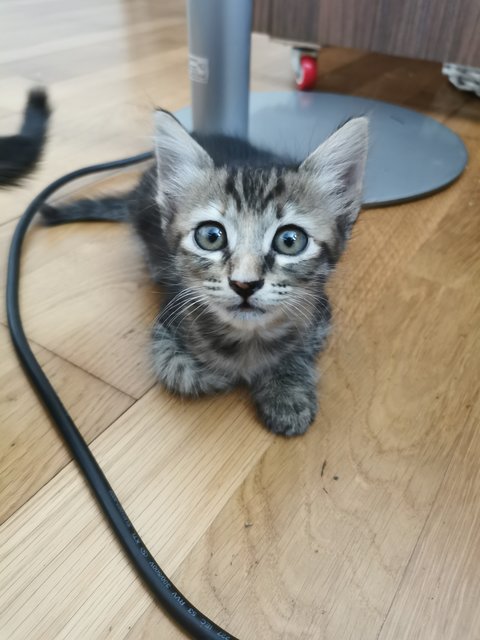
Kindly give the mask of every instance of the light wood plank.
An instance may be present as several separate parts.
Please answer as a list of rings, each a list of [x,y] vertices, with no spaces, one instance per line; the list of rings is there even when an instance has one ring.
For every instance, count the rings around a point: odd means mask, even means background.
[[[466,137],[475,138],[478,146],[478,141],[480,137],[480,114],[478,102],[478,98],[469,96],[467,101],[465,103],[452,117],[447,119],[446,124],[454,131],[463,138]]]
[[[67,464],[70,457],[54,426],[40,406],[38,399],[21,370],[5,327],[0,324],[0,431],[2,435],[0,442],[0,522],[4,522],[22,505],[26,502]],[[133,403],[134,400],[34,344],[33,351],[85,438],[90,441],[105,429]]]
[[[422,247],[435,232],[442,220],[452,218],[453,226],[464,217],[465,206],[471,212],[476,212],[475,205],[468,207],[468,202],[475,202],[478,191],[478,176],[480,169],[480,149],[474,139],[465,139],[471,159],[464,175],[453,185],[446,190],[424,199],[407,204],[363,211],[356,224],[349,247],[331,282],[330,289],[333,304],[336,329],[331,338],[332,342],[350,338],[371,308],[388,291],[390,278],[398,269],[403,270],[417,256],[421,255]],[[427,261],[421,275],[427,277],[436,273],[434,266]],[[463,253],[458,255],[458,269],[463,273],[467,272],[463,261]],[[473,261],[475,261],[475,249],[467,250],[468,243],[462,242],[462,250],[473,251]],[[470,238],[472,248],[477,245]]]
[[[21,287],[21,302],[26,332],[34,341],[131,396],[139,397],[155,383],[149,363],[149,342],[150,330],[160,302],[160,292],[151,282],[146,273],[140,250],[132,238],[128,227],[118,224],[100,223],[96,225],[78,224],[52,228],[38,227],[32,230],[25,253],[31,253],[26,262]],[[13,225],[3,225],[0,230],[4,248],[13,230]]]
[[[480,514],[478,506],[480,497],[480,431],[479,427],[480,407],[478,403],[468,408],[470,416],[461,426],[463,431],[458,447],[450,463],[436,500],[393,605],[378,640],[396,640],[401,637],[413,640],[454,640],[465,638],[476,640],[480,639],[480,572]]]
[[[480,263],[479,256],[480,234],[480,181],[478,177],[480,169],[480,153],[470,159],[470,164],[464,181],[468,183],[469,189],[463,188],[460,183],[456,189],[457,197],[452,203],[436,229],[409,262],[407,267],[408,271],[438,283],[447,285],[453,288],[478,293],[477,288],[480,281]],[[477,146],[476,142],[471,141],[470,148]],[[462,334],[457,337],[462,338]]]
[[[183,18],[167,18],[163,17],[156,20],[147,19],[143,22],[135,24],[129,24],[126,29],[124,24],[103,29],[101,24],[97,30],[95,23],[89,22],[84,26],[74,10],[73,15],[66,15],[64,22],[57,17],[54,22],[48,16],[48,26],[53,32],[53,39],[22,46],[17,48],[15,30],[11,32],[11,38],[5,38],[5,51],[0,53],[0,63],[8,63],[14,60],[19,60],[40,56],[51,53],[61,54],[66,50],[81,46],[90,46],[130,34],[142,36],[162,27],[177,25]],[[107,9],[111,14],[111,9]]]
[[[240,394],[189,402],[175,399],[155,387],[115,423],[115,427],[97,438],[92,448],[127,511],[147,544],[167,572],[173,572],[234,492],[241,481],[275,438],[260,427],[246,398]],[[123,637],[152,600],[135,575],[94,504],[90,494],[73,463],[62,471],[22,509],[16,512],[0,529],[0,627],[10,640],[28,638],[82,638]],[[243,520],[236,524],[242,529]]]
[[[20,123],[20,114],[25,106],[26,94],[32,85],[31,81],[18,75],[6,75],[0,74],[0,93],[1,99],[0,108],[10,113],[17,114],[17,127]],[[2,135],[10,135],[13,131],[5,132],[2,125]]]
[[[151,149],[152,129],[152,114],[154,107],[159,105],[168,109],[180,108],[188,102],[189,86],[187,71],[187,48],[183,45],[168,52],[151,53],[136,67],[127,61],[108,68],[90,72],[80,83],[77,77],[56,83],[50,89],[50,101],[53,108],[47,144],[40,167],[25,183],[25,189],[11,189],[2,193],[2,209],[0,213],[0,224],[17,217],[38,192],[48,183],[61,175],[85,165],[121,158]],[[18,109],[23,109],[24,94],[17,95]],[[43,74],[39,73],[38,81],[43,82]],[[172,95],[171,87],[174,83],[176,90]],[[92,157],[92,144],[96,146]]]
[[[303,638],[376,638],[434,501],[462,429],[465,409],[478,396],[480,383],[470,377],[477,362],[475,347],[479,339],[480,303],[465,294],[419,278],[403,275],[390,280],[389,288],[350,340],[337,340],[330,355],[333,362],[321,385],[322,410],[314,428],[302,440],[275,442],[176,573],[174,579],[190,586],[192,599],[241,638],[260,637],[265,640]],[[152,636],[155,632],[167,639],[183,637],[168,627],[158,609],[151,605],[129,634],[129,640]],[[457,322],[455,333],[467,336],[460,350],[451,342],[453,315]],[[238,521],[253,523],[249,528],[235,526]],[[430,356],[435,353],[435,368]]]

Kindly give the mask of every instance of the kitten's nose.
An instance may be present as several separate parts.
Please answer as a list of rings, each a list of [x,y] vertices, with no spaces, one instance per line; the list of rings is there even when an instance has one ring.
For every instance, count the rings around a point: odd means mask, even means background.
[[[264,284],[264,279],[260,280],[247,282],[238,281],[229,279],[229,284],[232,289],[239,295],[245,299],[252,295],[261,288]]]

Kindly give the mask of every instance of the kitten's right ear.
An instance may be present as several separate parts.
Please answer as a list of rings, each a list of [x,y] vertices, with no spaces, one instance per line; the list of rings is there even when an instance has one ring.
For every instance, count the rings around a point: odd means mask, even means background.
[[[207,153],[189,134],[173,115],[166,111],[158,109],[155,113],[155,137],[154,142],[158,179],[158,197],[160,204],[164,203],[165,199],[182,197],[186,189],[203,177],[206,170],[213,168],[213,161]]]

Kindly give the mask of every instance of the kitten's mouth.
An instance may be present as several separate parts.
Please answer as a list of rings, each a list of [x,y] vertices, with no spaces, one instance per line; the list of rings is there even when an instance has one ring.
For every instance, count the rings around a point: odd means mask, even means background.
[[[265,310],[257,306],[252,304],[246,300],[243,300],[240,304],[232,306],[229,310],[235,312],[239,311],[246,314],[252,315],[265,313]]]

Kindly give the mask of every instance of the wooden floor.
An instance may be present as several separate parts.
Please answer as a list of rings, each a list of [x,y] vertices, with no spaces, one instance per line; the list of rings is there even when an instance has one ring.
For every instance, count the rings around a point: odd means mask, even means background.
[[[318,88],[392,101],[428,113],[463,136],[471,161],[460,181],[444,192],[411,204],[363,212],[331,288],[335,311],[335,331],[321,362],[321,412],[307,436],[290,441],[268,434],[257,420],[247,395],[242,390],[222,397],[194,401],[176,400],[154,384],[148,356],[148,334],[162,294],[149,281],[137,247],[124,226],[96,225],[31,230],[23,265],[22,308],[34,349],[99,460],[126,509],[162,567],[197,606],[242,640],[444,640],[479,640],[480,634],[480,100],[450,87],[436,64],[329,48],[321,53]],[[188,103],[186,28],[182,1],[2,0],[0,11],[0,135],[17,127],[26,89],[38,81],[49,86],[55,111],[50,139],[41,169],[22,187],[0,193],[0,245],[2,289],[9,240],[24,205],[52,178],[88,163],[118,158],[150,147],[152,105],[175,109]],[[9,341],[3,308],[0,313],[0,632],[1,640],[179,639],[185,637],[164,615],[138,580],[108,528],[77,469],[19,369]],[[253,41],[252,81],[254,89],[292,89],[288,48],[256,35]],[[131,182],[132,175],[112,178],[117,187]]]

